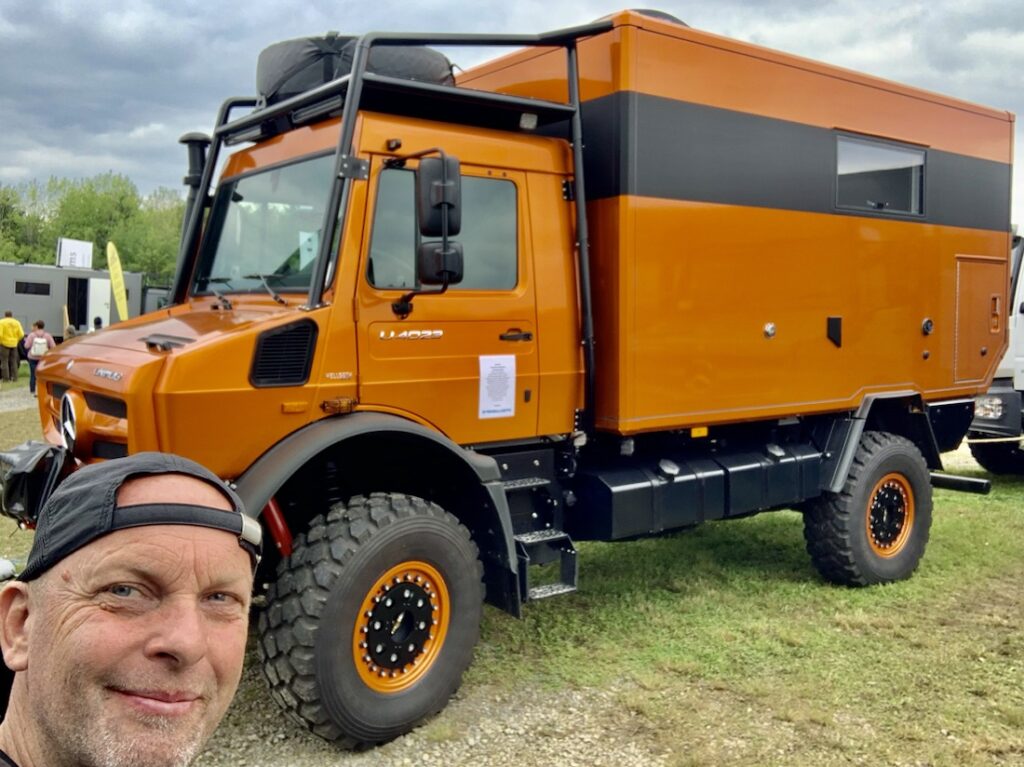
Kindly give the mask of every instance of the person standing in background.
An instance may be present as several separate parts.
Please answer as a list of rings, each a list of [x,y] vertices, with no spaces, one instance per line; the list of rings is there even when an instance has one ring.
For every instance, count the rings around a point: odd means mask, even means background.
[[[13,317],[11,310],[6,310],[3,318],[0,322],[0,381],[16,381],[20,364],[20,359],[18,353],[18,345],[25,334],[22,326],[18,320]]]
[[[37,320],[33,325],[33,331],[25,338],[24,346],[27,351],[30,373],[29,390],[35,397],[36,387],[36,369],[38,362],[46,352],[55,347],[56,344],[51,334],[45,331],[45,324],[43,320]]]

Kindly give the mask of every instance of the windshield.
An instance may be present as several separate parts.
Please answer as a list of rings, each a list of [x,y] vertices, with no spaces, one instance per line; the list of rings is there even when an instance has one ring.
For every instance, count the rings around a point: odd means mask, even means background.
[[[320,230],[330,190],[334,160],[333,154],[319,157],[239,177],[223,183],[217,191],[193,287],[193,294],[268,292],[268,287],[277,292],[304,292],[308,290],[320,241]]]

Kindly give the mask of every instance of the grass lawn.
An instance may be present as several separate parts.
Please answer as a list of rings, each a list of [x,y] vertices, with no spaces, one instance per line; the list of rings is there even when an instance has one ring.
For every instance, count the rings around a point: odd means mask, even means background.
[[[816,574],[804,549],[801,518],[794,512],[777,512],[737,521],[712,523],[673,536],[624,543],[580,545],[580,592],[527,606],[521,622],[492,609],[486,609],[482,640],[466,682],[468,689],[608,689],[638,724],[635,736],[653,743],[671,765],[918,765],[1024,765],[1024,482],[997,478],[988,497],[936,491],[931,541],[919,571],[908,581],[882,587],[851,589],[826,585]],[[39,435],[35,410],[0,413],[0,449]],[[23,557],[30,537],[0,520],[0,555]],[[960,472],[986,477],[962,452],[955,460]],[[427,727],[445,729],[443,716]]]

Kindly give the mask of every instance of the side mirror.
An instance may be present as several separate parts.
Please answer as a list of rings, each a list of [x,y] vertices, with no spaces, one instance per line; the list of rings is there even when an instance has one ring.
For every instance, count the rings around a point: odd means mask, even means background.
[[[455,285],[463,280],[463,249],[460,243],[448,241],[446,246],[441,242],[424,242],[419,246],[417,256],[417,276],[420,283],[426,285]]]
[[[441,157],[425,157],[421,159],[416,174],[416,189],[417,213],[421,236],[428,237],[455,236],[459,234],[461,223],[460,203],[461,197],[461,188],[460,165],[458,158],[450,156]],[[444,228],[445,215],[447,213],[447,232]]]

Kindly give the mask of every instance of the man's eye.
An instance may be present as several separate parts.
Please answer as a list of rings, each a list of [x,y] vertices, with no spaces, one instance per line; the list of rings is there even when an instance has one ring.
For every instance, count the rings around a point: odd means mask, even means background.
[[[231,594],[224,592],[213,592],[207,596],[208,601],[220,604],[238,602],[237,597]]]
[[[125,584],[116,584],[108,587],[108,592],[118,597],[130,597],[138,593],[136,588]]]

